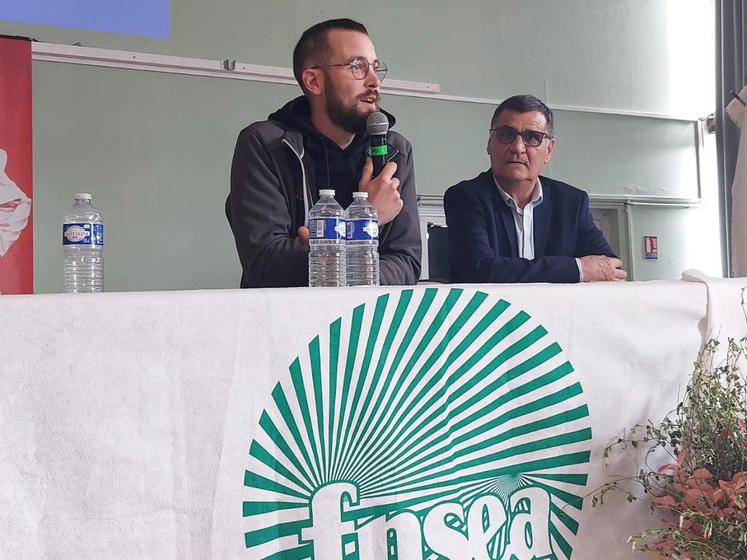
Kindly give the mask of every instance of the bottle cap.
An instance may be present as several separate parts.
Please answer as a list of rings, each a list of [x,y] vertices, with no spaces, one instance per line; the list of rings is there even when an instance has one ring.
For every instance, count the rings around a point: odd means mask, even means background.
[[[74,196],[75,199],[84,199],[90,201],[92,200],[92,195],[89,193],[76,193]]]
[[[353,192],[353,198],[356,199],[367,199],[368,197],[368,192]]]
[[[320,189],[319,192],[320,196],[329,196],[334,197],[335,193],[335,189]]]

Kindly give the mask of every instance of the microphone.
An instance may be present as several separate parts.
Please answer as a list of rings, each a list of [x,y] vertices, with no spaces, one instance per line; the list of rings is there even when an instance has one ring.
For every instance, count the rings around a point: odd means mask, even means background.
[[[389,123],[388,119],[384,113],[378,111],[370,114],[366,120],[366,126],[367,132],[370,138],[370,151],[373,162],[373,173],[374,177],[379,175],[386,163],[388,154],[387,133],[389,127]]]

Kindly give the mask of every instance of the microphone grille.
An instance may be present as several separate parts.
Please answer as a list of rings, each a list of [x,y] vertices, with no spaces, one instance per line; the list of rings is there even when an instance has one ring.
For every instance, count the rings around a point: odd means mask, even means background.
[[[366,120],[366,128],[369,135],[376,136],[386,135],[389,127],[389,123],[388,119],[384,113],[377,111],[370,114],[369,115]]]

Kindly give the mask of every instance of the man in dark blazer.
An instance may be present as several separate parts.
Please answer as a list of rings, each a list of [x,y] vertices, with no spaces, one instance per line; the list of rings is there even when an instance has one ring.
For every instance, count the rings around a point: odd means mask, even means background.
[[[594,224],[590,213],[588,195],[583,191],[561,182],[539,175],[550,159],[555,145],[552,111],[541,101],[530,95],[517,95],[506,100],[498,106],[492,118],[487,150],[490,157],[491,169],[470,180],[461,182],[447,190],[444,200],[449,239],[450,280],[454,282],[564,282],[624,280],[627,275],[600,230]]]

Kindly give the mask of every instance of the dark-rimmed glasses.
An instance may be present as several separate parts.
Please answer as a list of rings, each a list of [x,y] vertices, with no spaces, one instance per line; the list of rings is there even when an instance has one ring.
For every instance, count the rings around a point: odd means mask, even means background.
[[[521,138],[524,144],[529,147],[536,147],[540,146],[545,138],[551,138],[551,136],[543,132],[531,130],[520,132],[516,128],[505,126],[501,126],[497,127],[491,128],[489,130],[495,133],[496,140],[504,144],[511,144],[516,140],[517,136]]]
[[[311,69],[318,69],[330,67],[340,67],[349,66],[353,77],[358,80],[362,80],[367,77],[370,69],[372,69],[380,81],[383,81],[388,70],[387,65],[383,62],[376,60],[370,63],[366,58],[357,57],[345,63],[322,65],[312,66]]]

